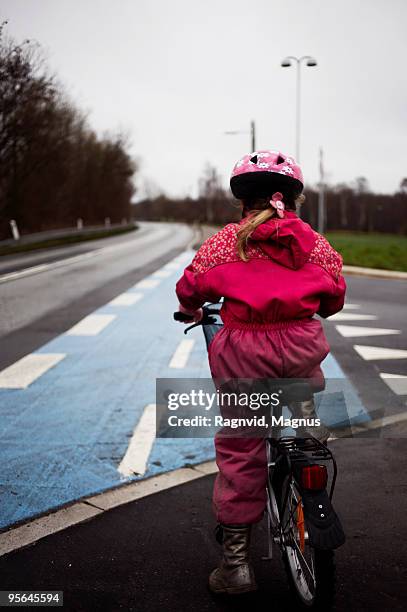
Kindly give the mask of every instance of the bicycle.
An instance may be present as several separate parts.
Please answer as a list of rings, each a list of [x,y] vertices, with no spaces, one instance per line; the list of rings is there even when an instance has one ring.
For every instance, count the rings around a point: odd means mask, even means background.
[[[279,547],[290,587],[300,605],[310,610],[328,610],[334,601],[335,577],[334,550],[344,543],[345,535],[339,519],[333,507],[332,502],[337,476],[337,465],[333,454],[329,448],[312,436],[303,437],[281,436],[281,428],[265,439],[268,475],[267,482],[267,554],[262,560],[272,561],[275,546]],[[219,315],[221,304],[213,304],[203,307],[203,319],[185,329],[185,334],[195,327],[203,326],[207,348],[222,325]],[[175,320],[185,322],[193,321],[186,315],[177,311],[174,315]],[[222,528],[218,525],[215,536],[218,542],[222,544]],[[277,419],[282,415],[282,402],[274,413]],[[327,489],[330,479],[329,494]]]

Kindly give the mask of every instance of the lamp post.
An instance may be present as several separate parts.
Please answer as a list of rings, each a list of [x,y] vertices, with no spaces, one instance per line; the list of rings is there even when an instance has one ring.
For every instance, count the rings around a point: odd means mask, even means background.
[[[254,120],[253,119],[250,123],[250,131],[240,131],[236,130],[228,131],[225,132],[226,135],[232,135],[245,134],[249,133],[250,135],[251,150],[252,152],[256,151],[256,128]]]
[[[302,56],[298,58],[294,56],[288,56],[281,61],[281,67],[289,67],[293,65],[291,64],[295,61],[297,69],[296,100],[296,160],[299,164],[300,158],[300,112],[301,90],[301,64],[305,61],[306,66],[313,67],[317,66],[317,61],[313,57],[309,56]]]
[[[326,228],[326,219],[325,196],[325,178],[323,158],[323,150],[321,146],[319,153],[320,155],[320,162],[319,166],[320,174],[319,190],[318,199],[318,233],[323,234]]]
[[[254,153],[256,150],[256,132],[255,123],[253,119],[250,124],[251,144],[251,148]]]

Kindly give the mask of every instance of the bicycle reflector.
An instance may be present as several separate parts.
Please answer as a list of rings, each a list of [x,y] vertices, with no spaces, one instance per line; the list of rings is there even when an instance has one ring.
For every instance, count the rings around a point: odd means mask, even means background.
[[[320,490],[325,489],[327,484],[328,478],[327,466],[323,465],[316,464],[303,467],[301,471],[301,476],[300,480],[302,488],[308,490]]]

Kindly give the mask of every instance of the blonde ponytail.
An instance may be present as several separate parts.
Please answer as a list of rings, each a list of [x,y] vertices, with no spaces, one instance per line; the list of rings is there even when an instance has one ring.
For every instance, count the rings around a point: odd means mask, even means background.
[[[258,226],[272,218],[278,215],[275,208],[271,206],[269,198],[259,198],[255,200],[241,201],[245,210],[250,210],[249,215],[237,232],[237,250],[240,257],[246,263],[249,259],[246,253],[247,245],[251,235]],[[290,211],[294,211],[300,207],[305,200],[304,194],[292,195],[285,193],[283,200],[285,204],[285,210]]]
[[[274,217],[276,213],[275,209],[270,206],[268,208],[261,210],[253,210],[245,222],[238,231],[237,236],[237,250],[240,257],[244,262],[250,260],[247,256],[246,251],[248,241],[251,235],[258,226]]]

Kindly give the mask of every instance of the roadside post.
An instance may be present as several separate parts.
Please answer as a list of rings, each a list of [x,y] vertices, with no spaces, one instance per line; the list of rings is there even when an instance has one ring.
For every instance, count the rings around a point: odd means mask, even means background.
[[[13,219],[11,220],[10,221],[10,226],[12,234],[14,240],[18,241],[20,239],[20,235],[16,221]]]

